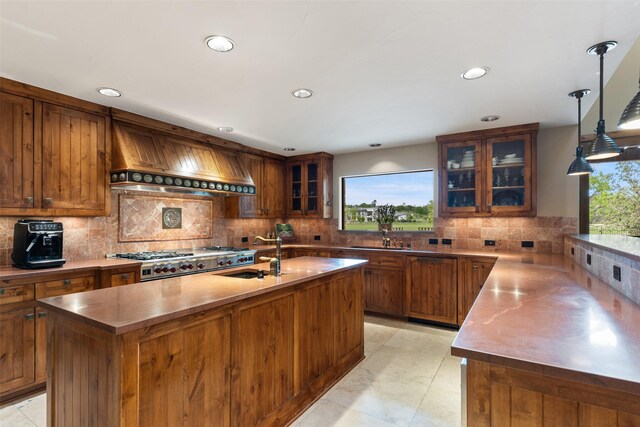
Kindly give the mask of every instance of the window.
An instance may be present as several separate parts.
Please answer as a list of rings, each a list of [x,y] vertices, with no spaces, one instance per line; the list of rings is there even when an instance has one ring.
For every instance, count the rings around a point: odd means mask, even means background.
[[[619,234],[635,236],[640,236],[640,151],[639,147],[633,147],[636,143],[635,138],[625,138],[624,134],[615,137],[612,132],[611,135],[619,145],[628,147],[622,155],[610,159],[590,162],[595,173],[581,177],[580,186],[580,232],[592,234]]]
[[[378,224],[375,218],[376,208],[386,204],[395,207],[395,219],[393,223],[393,230],[412,231],[431,231],[433,226],[433,212],[434,172],[430,170],[413,171],[344,177],[341,179],[342,193],[342,230],[353,231],[379,231]]]

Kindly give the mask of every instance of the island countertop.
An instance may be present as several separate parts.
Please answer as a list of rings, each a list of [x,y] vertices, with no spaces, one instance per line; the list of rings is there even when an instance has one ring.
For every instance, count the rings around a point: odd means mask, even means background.
[[[38,300],[39,306],[117,335],[153,325],[187,315],[218,307],[252,297],[367,264],[365,260],[302,257],[282,261],[282,276],[276,277],[267,275],[262,279],[246,279],[221,276],[231,270],[184,276],[112,288],[103,289],[48,298]],[[269,270],[269,263],[237,268],[236,270],[256,269]]]
[[[452,345],[453,355],[564,379],[597,385],[620,391],[640,394],[640,365],[636,362],[640,349],[640,307],[561,254],[533,257],[527,262],[500,256]]]

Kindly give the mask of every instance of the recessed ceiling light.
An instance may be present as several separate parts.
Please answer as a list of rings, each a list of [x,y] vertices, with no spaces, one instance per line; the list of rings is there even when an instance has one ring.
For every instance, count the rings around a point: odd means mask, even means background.
[[[297,150],[294,148],[290,147],[286,147],[282,149],[285,151],[290,152]]]
[[[96,89],[99,93],[105,96],[114,97],[118,97],[123,96],[121,92],[115,89],[107,87],[101,87]]]
[[[490,122],[497,121],[501,117],[497,115],[489,115],[481,118],[480,120],[484,122]]]
[[[313,95],[313,91],[309,89],[301,88],[293,91],[292,94],[295,97],[305,99],[303,98],[308,98],[312,96]]]
[[[231,132],[235,129],[233,127],[223,126],[219,127],[217,127],[218,130],[222,132]]]
[[[213,35],[206,38],[205,42],[209,48],[215,51],[220,52],[226,52],[231,51],[234,47],[234,43],[230,38],[223,36]]]
[[[488,73],[489,69],[488,67],[474,67],[467,70],[461,74],[462,79],[471,80],[477,79],[482,77]]]
[[[374,148],[380,147],[382,145],[379,143],[373,143],[368,145],[371,147]]]

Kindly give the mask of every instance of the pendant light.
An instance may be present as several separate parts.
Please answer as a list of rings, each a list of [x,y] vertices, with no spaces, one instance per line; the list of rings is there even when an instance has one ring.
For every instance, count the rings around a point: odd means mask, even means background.
[[[623,112],[623,113],[618,124],[618,128],[626,130],[629,129],[640,129],[640,89],[635,96],[629,103]],[[640,79],[639,82],[640,85]]]
[[[588,174],[594,172],[588,161],[584,159],[582,153],[583,149],[581,145],[580,146],[581,140],[581,98],[591,92],[589,89],[579,89],[568,94],[568,95],[577,99],[578,103],[578,144],[576,148],[576,159],[571,164],[567,172],[569,176]]]
[[[599,115],[599,120],[597,126],[595,140],[586,147],[585,154],[585,160],[591,160],[604,159],[617,156],[622,152],[613,139],[606,135],[605,130],[605,121],[603,115],[603,81],[604,77],[603,66],[605,53],[617,46],[617,41],[606,41],[594,45],[587,49],[587,53],[591,55],[599,55],[600,60]]]

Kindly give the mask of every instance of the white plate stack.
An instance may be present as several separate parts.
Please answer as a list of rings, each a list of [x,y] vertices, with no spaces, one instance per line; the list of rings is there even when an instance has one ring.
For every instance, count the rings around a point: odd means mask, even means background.
[[[469,151],[465,151],[461,162],[461,168],[471,168],[475,166],[475,150],[467,150]]]

